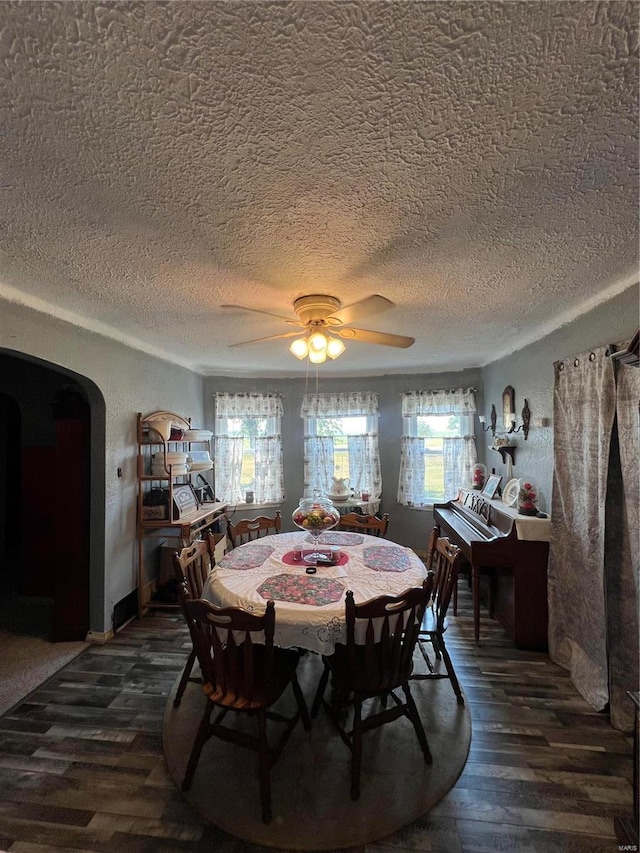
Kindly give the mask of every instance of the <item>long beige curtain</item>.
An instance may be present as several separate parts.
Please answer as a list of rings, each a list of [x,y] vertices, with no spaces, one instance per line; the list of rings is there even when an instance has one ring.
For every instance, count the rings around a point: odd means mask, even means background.
[[[607,346],[555,363],[554,410],[554,473],[548,582],[549,608],[549,648],[552,659],[569,670],[573,683],[596,710],[602,710],[609,703],[612,725],[626,731],[632,729],[633,711],[626,691],[638,689],[638,580],[640,553],[640,431],[639,427],[640,369],[624,365],[613,365]]]
[[[605,561],[605,572],[607,592],[610,705],[612,726],[625,731],[633,729],[634,709],[627,694],[628,690],[637,690],[639,685],[639,627],[638,620],[640,561],[640,369],[619,363],[616,367],[616,430],[610,469],[610,499],[607,503],[607,545]]]
[[[604,570],[605,538],[605,506],[611,433],[615,412],[615,387],[613,366],[606,347],[555,363],[554,410],[554,469],[548,578],[549,618],[549,650],[551,658],[570,671],[572,680],[579,691],[596,710],[603,710],[609,699],[607,657]]]

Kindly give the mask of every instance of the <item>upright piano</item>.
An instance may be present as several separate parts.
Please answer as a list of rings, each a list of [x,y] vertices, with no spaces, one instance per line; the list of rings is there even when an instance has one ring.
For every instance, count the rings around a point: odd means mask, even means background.
[[[494,500],[486,500],[477,492],[461,490],[456,500],[434,505],[434,519],[440,535],[446,536],[461,549],[471,568],[475,642],[479,643],[480,629],[480,571],[490,569],[493,597],[493,615],[502,625],[517,647],[532,650],[547,650],[548,611],[547,606],[547,566],[549,547],[549,519],[532,518],[518,515],[517,510]]]

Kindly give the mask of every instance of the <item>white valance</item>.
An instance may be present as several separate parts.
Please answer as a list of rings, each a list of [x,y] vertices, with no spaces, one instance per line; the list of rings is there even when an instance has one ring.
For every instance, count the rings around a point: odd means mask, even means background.
[[[351,392],[304,394],[301,410],[301,416],[305,418],[358,416],[378,415],[378,392],[359,391]]]
[[[274,394],[222,393],[215,393],[216,418],[249,417],[273,417],[278,416],[282,417],[283,413],[282,399],[280,395]]]
[[[426,390],[402,393],[402,416],[446,414],[453,415],[457,414],[470,415],[475,414],[476,410],[475,397],[475,389],[459,389]]]

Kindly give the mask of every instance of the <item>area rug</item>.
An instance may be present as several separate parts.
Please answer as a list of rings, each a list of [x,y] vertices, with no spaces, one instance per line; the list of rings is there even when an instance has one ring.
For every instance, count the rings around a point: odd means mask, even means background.
[[[350,753],[321,709],[309,733],[299,723],[271,772],[273,820],[268,826],[261,822],[256,753],[212,737],[204,747],[191,789],[182,796],[206,821],[247,842],[287,850],[329,850],[365,844],[384,838],[428,812],[454,785],[466,763],[471,739],[471,721],[468,709],[457,705],[449,680],[413,682],[412,687],[433,755],[433,765],[425,764],[411,723],[404,717],[364,735],[360,800],[350,800]],[[173,708],[173,693],[167,704],[163,724],[163,748],[170,775],[179,790],[205,701],[200,686],[190,683],[179,708]],[[320,657],[308,652],[301,660],[297,675],[310,708],[322,667]],[[289,710],[293,703],[289,689],[282,698],[282,710]]]
[[[51,643],[40,638],[14,634],[0,630],[0,714],[4,713],[28,695],[88,647],[90,643],[80,642]]]
[[[52,631],[54,604],[53,599],[19,595],[6,590],[0,601],[0,714],[4,713],[23,699],[90,645],[85,641],[54,643],[48,641]]]

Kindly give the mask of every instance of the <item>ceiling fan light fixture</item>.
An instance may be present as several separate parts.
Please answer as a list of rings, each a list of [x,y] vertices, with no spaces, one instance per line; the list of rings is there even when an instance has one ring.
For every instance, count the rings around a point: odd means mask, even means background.
[[[327,345],[327,354],[331,359],[335,359],[339,357],[344,352],[346,348],[340,339],[336,338],[329,338]]]
[[[309,336],[308,341],[309,352],[322,353],[326,353],[328,341],[326,336],[322,332],[316,331]]]
[[[307,357],[309,353],[309,349],[306,338],[298,338],[292,342],[289,348],[290,352],[297,358],[301,360]]]
[[[308,357],[310,362],[316,364],[320,364],[325,362],[327,355],[326,350],[317,351],[310,349]]]

